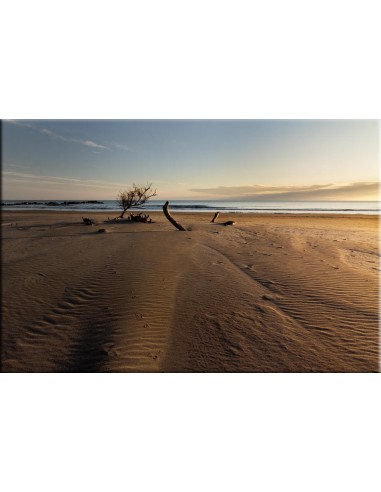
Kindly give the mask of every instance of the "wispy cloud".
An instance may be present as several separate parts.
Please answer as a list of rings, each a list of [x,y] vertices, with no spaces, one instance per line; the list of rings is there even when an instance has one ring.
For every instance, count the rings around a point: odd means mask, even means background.
[[[223,186],[218,187],[214,188],[197,188],[191,189],[191,191],[214,194],[219,195],[229,195],[231,196],[238,195],[274,193],[280,192],[299,191],[307,191],[332,187],[334,185],[330,184],[321,185],[317,185],[297,186],[272,186],[256,185],[234,186],[229,187]]]
[[[29,128],[39,133],[47,136],[53,139],[67,142],[71,142],[79,144],[93,149],[104,150],[111,150],[107,146],[97,143],[92,140],[88,139],[81,139],[69,137],[64,136],[56,133],[49,129],[45,128],[39,128],[34,125],[20,121],[16,120],[5,120],[5,122],[18,126]]]
[[[8,181],[28,183],[33,184],[33,183],[55,185],[61,185],[81,187],[103,189],[108,189],[112,187],[122,188],[126,185],[119,183],[108,182],[99,180],[84,180],[73,178],[67,178],[56,176],[37,175],[25,173],[8,171],[3,171],[2,175],[4,181]]]
[[[212,195],[222,199],[245,200],[273,201],[322,200],[340,200],[362,198],[369,196],[373,197],[377,195],[379,191],[379,182],[357,182],[346,184],[322,184],[303,186],[277,186],[279,187],[258,185],[206,188],[194,188],[190,190],[205,195]]]
[[[91,140],[86,140],[70,139],[70,141],[76,142],[89,147],[99,149],[109,149],[106,146],[99,144],[96,143]]]
[[[76,143],[93,149],[104,150],[110,150],[113,148],[120,150],[124,150],[130,152],[135,152],[130,146],[120,143],[110,142],[107,146],[93,141],[89,139],[81,139],[69,137],[58,134],[51,130],[47,128],[39,128],[36,126],[26,122],[15,120],[8,119],[4,121],[13,125],[28,128],[38,132],[51,138],[57,140]]]
[[[40,133],[45,134],[51,136],[58,137],[58,135],[57,135],[53,132],[52,131],[45,128],[44,128],[40,130]]]
[[[12,125],[24,127],[35,129],[36,128],[32,125],[28,123],[17,120],[9,119],[5,119],[4,122],[12,124]]]
[[[101,144],[99,144],[91,140],[87,139],[87,140],[68,137],[63,136],[56,133],[48,129],[45,128],[41,129],[42,130],[34,128],[42,134],[48,135],[50,137],[56,140],[57,140],[76,143],[85,146],[92,148],[92,149],[109,150],[109,148]]]
[[[27,169],[31,167],[30,165],[22,165],[10,163],[8,164],[4,164],[4,167],[9,168],[16,168]]]
[[[110,145],[115,148],[121,150],[125,150],[131,152],[133,152],[133,150],[128,146],[124,144],[116,143],[111,143]]]

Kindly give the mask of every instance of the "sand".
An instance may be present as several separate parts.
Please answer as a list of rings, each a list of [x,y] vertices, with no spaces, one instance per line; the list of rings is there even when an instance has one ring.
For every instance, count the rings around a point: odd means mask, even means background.
[[[149,224],[121,222],[104,224],[107,214],[95,213],[89,215],[98,222],[93,226],[83,225],[80,212],[36,211],[2,211],[2,372],[379,372],[379,283],[378,218],[374,216],[221,214],[218,220],[236,220],[236,225],[227,227],[209,223],[212,217],[207,214],[173,214],[189,231],[178,232],[161,213],[150,213],[155,223]]]

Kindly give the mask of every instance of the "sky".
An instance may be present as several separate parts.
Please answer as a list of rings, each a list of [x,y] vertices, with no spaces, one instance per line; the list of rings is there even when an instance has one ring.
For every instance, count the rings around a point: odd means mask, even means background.
[[[152,183],[157,190],[157,199],[200,199],[257,200],[261,201],[378,200],[378,147],[379,129],[377,120],[2,120],[2,200],[9,200],[98,200],[115,199],[119,192],[134,184]]]

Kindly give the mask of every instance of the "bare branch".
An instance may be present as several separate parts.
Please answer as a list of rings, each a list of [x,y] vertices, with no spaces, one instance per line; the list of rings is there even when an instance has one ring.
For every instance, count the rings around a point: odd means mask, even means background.
[[[119,192],[119,194],[117,198],[119,205],[122,209],[122,213],[113,220],[115,220],[123,217],[126,211],[131,208],[141,206],[148,201],[151,197],[156,196],[156,189],[152,189],[152,183],[147,183],[146,186],[137,185],[135,184],[127,190]]]

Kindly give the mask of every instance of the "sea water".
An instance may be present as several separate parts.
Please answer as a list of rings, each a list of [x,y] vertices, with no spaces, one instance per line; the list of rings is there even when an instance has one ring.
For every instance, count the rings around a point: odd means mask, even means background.
[[[335,214],[380,214],[380,201],[353,201],[295,202],[224,201],[204,200],[169,200],[169,209],[178,212],[205,212],[212,213],[218,211],[228,213],[297,213],[301,214],[312,213],[322,214],[326,213]],[[81,200],[66,200],[3,200],[1,210],[57,210],[105,212],[117,212],[120,208],[116,200],[99,200],[95,203]],[[130,210],[161,211],[165,200],[151,200],[142,206]]]

